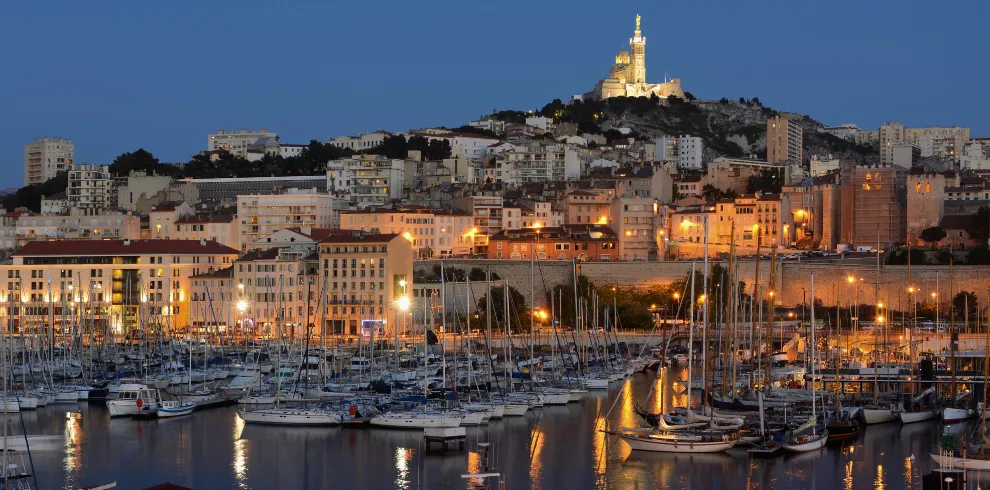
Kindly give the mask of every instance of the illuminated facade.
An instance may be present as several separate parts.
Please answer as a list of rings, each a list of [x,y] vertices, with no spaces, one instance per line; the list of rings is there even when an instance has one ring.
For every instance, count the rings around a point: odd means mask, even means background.
[[[674,78],[658,84],[651,84],[646,82],[646,70],[645,53],[646,37],[642,35],[641,26],[641,18],[637,14],[634,35],[629,41],[630,50],[621,49],[615,58],[615,63],[611,69],[609,77],[598,82],[591,96],[598,99],[603,99],[620,96],[635,97],[655,95],[662,98],[666,98],[671,96],[684,97],[680,79]]]

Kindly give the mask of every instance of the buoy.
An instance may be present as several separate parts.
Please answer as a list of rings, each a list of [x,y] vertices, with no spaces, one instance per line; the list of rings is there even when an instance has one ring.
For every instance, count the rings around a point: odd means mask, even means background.
[[[357,410],[355,405],[350,405],[348,410],[350,415],[353,416],[355,416]]]
[[[143,406],[143,399],[139,398],[136,400],[136,404],[139,409]]]

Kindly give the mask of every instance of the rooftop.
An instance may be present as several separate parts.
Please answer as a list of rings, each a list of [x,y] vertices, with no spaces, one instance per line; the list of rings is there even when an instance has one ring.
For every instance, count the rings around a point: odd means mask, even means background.
[[[201,255],[212,254],[239,255],[239,251],[213,241],[199,240],[60,240],[58,241],[32,241],[27,243],[12,255],[17,256],[60,256],[65,255],[88,256],[111,256],[161,254],[166,255]]]

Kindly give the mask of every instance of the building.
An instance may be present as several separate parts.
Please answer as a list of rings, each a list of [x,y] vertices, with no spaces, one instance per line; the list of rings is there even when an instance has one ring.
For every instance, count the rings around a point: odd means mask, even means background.
[[[180,195],[189,203],[232,201],[236,200],[238,196],[248,194],[254,195],[277,194],[290,189],[309,190],[321,193],[328,193],[329,180],[327,175],[308,176],[225,178],[195,179],[183,179],[170,186],[166,192],[168,199],[178,199]],[[195,200],[175,190],[177,185],[182,186],[190,186],[195,188]]]
[[[906,187],[906,242],[913,245],[922,245],[926,244],[920,238],[921,232],[925,229],[939,225],[945,213],[946,189],[946,180],[944,175],[937,173],[919,173],[908,175]]]
[[[304,325],[306,318],[298,314],[298,286],[297,281],[302,280],[302,259],[311,254],[309,250],[291,247],[275,247],[263,250],[252,250],[236,260],[233,265],[233,277],[237,290],[234,295],[237,300],[228,306],[237,306],[237,314],[243,317],[242,323],[250,324],[255,335],[271,336],[280,334],[295,337],[300,325]]]
[[[465,256],[472,252],[473,240],[470,232],[473,227],[472,217],[463,211],[449,211],[410,207],[393,207],[341,212],[340,226],[342,230],[351,230],[372,233],[397,234],[410,241],[414,255],[419,258]]]
[[[12,295],[20,297],[24,312],[13,317],[12,322],[22,322],[26,333],[41,332],[43,327],[53,326],[57,329],[78,328],[78,319],[85,316],[88,324],[95,332],[109,332],[119,336],[137,328],[152,330],[156,325],[179,329],[189,324],[189,307],[190,277],[232,263],[237,257],[238,251],[213,242],[165,240],[79,240],[31,241],[14,253],[10,262],[0,265],[0,277],[7,277],[5,301]]]
[[[384,142],[385,137],[392,135],[388,132],[379,130],[367,133],[362,133],[358,136],[343,136],[331,139],[328,143],[336,147],[356,151],[354,152],[367,150],[381,146]]]
[[[963,154],[960,158],[960,170],[990,170],[990,158],[987,153],[986,148],[981,142],[974,141],[966,146]]]
[[[237,195],[237,211],[241,250],[246,251],[250,245],[260,238],[271,234],[281,229],[291,227],[309,227],[328,228],[340,221],[334,218],[333,200],[331,196],[310,190],[289,189],[282,193],[265,195]]]
[[[536,182],[555,182],[579,179],[590,158],[587,150],[571,145],[555,143],[535,145],[525,151],[509,151],[501,153],[496,156],[496,180],[512,185],[519,185]]]
[[[155,239],[164,239],[173,238],[173,234],[175,230],[174,223],[182,216],[192,212],[192,207],[183,201],[167,201],[155,205],[149,213],[149,224],[150,238]]]
[[[238,297],[233,277],[233,266],[217,268],[209,267],[206,272],[190,276],[189,309],[193,312],[190,316],[190,323],[194,332],[203,333],[211,333],[218,332],[225,335],[246,335],[243,311],[237,308]]]
[[[891,161],[890,164],[891,165],[905,169],[910,169],[921,162],[921,149],[916,144],[904,142],[897,142],[890,146]]]
[[[396,331],[386,327],[391,324],[402,335],[414,330],[412,324],[399,317],[406,313],[397,308],[397,300],[401,297],[407,297],[413,282],[413,255],[410,241],[397,234],[366,234],[359,231],[349,234],[335,235],[327,238],[319,244],[319,275],[327,293],[322,314],[324,330],[336,335],[358,336],[385,335],[391,336]]]
[[[566,207],[566,224],[582,225],[591,224],[608,225],[611,221],[611,192],[607,191],[576,190],[569,193],[565,199]]]
[[[40,240],[60,240],[83,239],[101,240],[110,239],[128,239],[135,240],[141,237],[141,218],[135,214],[115,212],[107,212],[97,215],[82,215],[71,209],[69,215],[52,216],[36,215],[29,213],[22,214],[16,219],[15,234],[18,246],[28,242]]]
[[[34,138],[32,142],[24,145],[24,186],[42,183],[54,177],[60,172],[69,170],[74,164],[74,146],[70,139],[42,137]]]
[[[214,134],[208,135],[208,142],[207,151],[213,151],[224,150],[236,156],[247,158],[249,148],[263,138],[272,138],[274,141],[278,139],[277,135],[264,128],[257,130],[246,130],[248,129],[225,131],[227,130],[219,130]]]
[[[485,196],[476,195],[472,196],[464,196],[453,199],[452,203],[455,208],[465,212],[472,217],[472,227],[469,231],[473,244],[472,253],[487,255],[488,238],[504,229],[504,219],[503,214],[504,202],[502,197],[496,196]]]
[[[611,201],[611,214],[612,220],[609,226],[618,234],[621,261],[654,261],[659,259],[659,249],[658,242],[663,240],[657,217],[659,202],[654,198],[628,197],[617,197]]]
[[[80,210],[85,214],[100,214],[109,209],[113,208],[115,190],[108,166],[85,164],[72,166],[68,173],[67,199],[70,207]]]
[[[166,238],[182,240],[202,240],[215,241],[223,245],[233,248],[240,248],[239,220],[235,213],[204,213],[202,214],[188,214],[180,217],[174,221],[173,232]]]
[[[620,96],[633,97],[643,96],[648,97],[655,95],[661,98],[666,98],[673,96],[684,98],[684,92],[682,88],[680,79],[671,79],[659,84],[653,84],[647,83],[645,53],[646,38],[642,35],[641,26],[641,17],[637,14],[634,35],[629,41],[630,50],[621,49],[615,58],[615,62],[610,71],[609,77],[598,82],[593,91],[585,96],[594,99],[603,99]]]
[[[880,144],[880,160],[882,165],[894,164],[893,155],[894,145],[898,143],[908,143],[918,146],[921,157],[934,157],[957,158],[961,156],[966,145],[970,140],[970,128],[956,127],[949,127],[906,128],[898,122],[891,121],[883,123],[877,132]]]
[[[502,231],[489,238],[488,259],[541,260],[613,261],[620,257],[620,242],[617,235],[606,225],[565,225],[560,227],[530,228]]]
[[[941,228],[946,232],[946,238],[939,242],[939,246],[947,246],[956,249],[966,249],[975,247],[981,245],[987,245],[986,241],[982,242],[970,236],[970,231],[978,228],[977,220],[975,215],[970,214],[968,215],[949,215],[943,216],[938,225]]]
[[[843,125],[824,128],[824,132],[832,135],[838,138],[846,140],[854,143],[858,134],[861,130],[856,124],[843,124]]]
[[[826,174],[838,171],[841,165],[840,163],[840,159],[835,158],[831,154],[822,156],[816,155],[811,156],[809,170],[810,168],[810,176],[813,178],[825,175]]]
[[[68,212],[70,206],[67,193],[64,191],[51,196],[43,196],[40,203],[41,214],[46,215],[57,215],[69,213]]]
[[[403,191],[405,175],[405,161],[400,159],[391,159],[378,155],[359,155],[354,158],[328,161],[326,178],[328,191],[348,201],[350,205],[358,207],[383,206],[403,197]]]
[[[149,175],[144,171],[136,171],[132,170],[126,178],[119,179],[117,191],[117,204],[120,209],[127,211],[146,213],[156,204],[163,201],[172,200],[169,191],[175,179],[171,176],[157,175]]]
[[[803,128],[800,121],[791,116],[778,115],[767,120],[767,163],[790,163],[801,164],[803,156]]]
[[[897,166],[857,166],[843,169],[841,179],[841,209],[842,243],[853,246],[874,249],[878,246],[885,247],[904,242],[906,237],[906,211],[907,206],[905,188],[907,171]]]
[[[684,136],[678,137],[662,136],[653,140],[656,146],[655,159],[658,161],[669,161],[675,163],[681,169],[686,169],[697,170],[703,168],[703,141],[700,137]]]

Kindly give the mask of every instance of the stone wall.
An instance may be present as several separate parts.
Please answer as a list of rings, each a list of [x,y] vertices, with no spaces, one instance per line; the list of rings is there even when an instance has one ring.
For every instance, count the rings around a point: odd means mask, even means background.
[[[560,284],[569,284],[573,275],[573,264],[569,261],[538,261],[534,264],[527,260],[464,260],[452,259],[443,261],[445,268],[457,268],[468,272],[475,267],[486,269],[490,267],[491,271],[521,293],[529,306],[533,303],[530,297],[531,276],[537,300],[536,306],[545,307],[545,292]],[[414,262],[414,269],[431,272],[435,264],[439,264],[438,260],[423,260]]]

